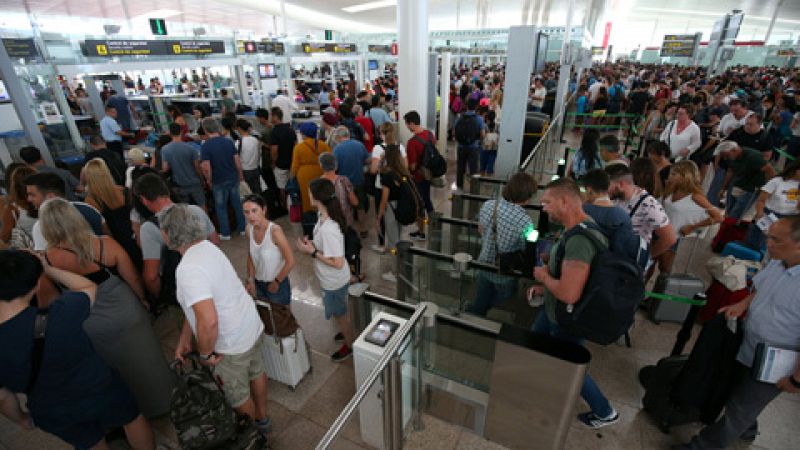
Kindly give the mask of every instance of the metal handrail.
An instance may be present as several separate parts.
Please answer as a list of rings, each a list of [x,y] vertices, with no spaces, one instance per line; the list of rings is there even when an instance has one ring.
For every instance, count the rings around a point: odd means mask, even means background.
[[[394,357],[411,331],[417,324],[427,308],[426,304],[422,303],[416,306],[412,315],[398,331],[395,340],[388,345],[373,369],[372,369],[363,383],[348,403],[320,441],[315,448],[318,450],[324,450],[329,448],[370,390]]]
[[[570,104],[576,93],[571,93],[564,102],[565,108],[560,113],[550,120],[550,124],[542,135],[540,139],[520,166],[519,171],[526,171],[529,165],[539,150],[540,146],[545,145],[547,141],[554,129],[560,130],[562,126],[557,126],[565,115],[566,111],[566,106]]]

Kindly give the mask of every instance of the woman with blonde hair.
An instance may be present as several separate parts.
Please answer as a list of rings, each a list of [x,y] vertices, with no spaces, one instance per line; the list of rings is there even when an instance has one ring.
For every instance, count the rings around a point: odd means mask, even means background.
[[[95,236],[78,210],[65,200],[57,198],[45,202],[40,209],[40,224],[43,235],[48,244],[44,258],[54,267],[82,275],[97,285],[97,298],[83,327],[100,357],[110,366],[118,371],[133,394],[144,416],[150,418],[159,416],[169,412],[171,394],[174,378],[164,358],[159,341],[151,325],[144,303],[145,292],[140,276],[128,255],[114,240],[106,236]],[[50,299],[41,297],[39,307],[45,306]]]
[[[32,229],[37,220],[35,208],[27,199],[26,190],[24,179],[28,176],[36,173],[36,170],[26,165],[20,163],[9,165],[6,171],[6,179],[8,183],[8,191],[2,211],[2,229],[0,229],[0,242],[6,246],[10,246],[19,249],[33,249]]]
[[[699,170],[694,162],[685,160],[672,165],[667,181],[665,194],[662,203],[671,224],[678,235],[678,242],[669,250],[659,256],[659,268],[661,273],[668,274],[677,252],[678,245],[683,238],[692,234],[701,229],[722,221],[722,215],[718,209],[712,206],[701,188],[700,175]]]
[[[142,256],[141,251],[134,238],[134,232],[130,218],[131,208],[124,188],[115,184],[113,177],[104,160],[100,158],[91,159],[85,166],[83,172],[86,188],[86,202],[98,210],[104,218],[114,240],[121,245],[138,269],[142,269]]]

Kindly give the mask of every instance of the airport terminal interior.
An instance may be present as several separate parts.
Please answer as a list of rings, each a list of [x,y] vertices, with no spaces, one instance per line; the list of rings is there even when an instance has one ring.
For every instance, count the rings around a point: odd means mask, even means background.
[[[800,441],[800,81],[800,0],[720,0],[713,2],[634,0],[177,0],[0,0],[0,450],[79,449],[795,449]]]

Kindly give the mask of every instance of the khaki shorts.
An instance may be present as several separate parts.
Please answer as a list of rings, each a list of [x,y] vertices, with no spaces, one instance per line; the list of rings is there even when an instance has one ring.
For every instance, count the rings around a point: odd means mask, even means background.
[[[258,378],[266,372],[262,352],[262,344],[263,334],[257,340],[251,349],[244,353],[233,355],[223,355],[222,359],[216,366],[213,373],[220,378],[222,382],[222,388],[227,400],[231,406],[235,408],[240,406],[246,402],[250,396],[250,381]]]

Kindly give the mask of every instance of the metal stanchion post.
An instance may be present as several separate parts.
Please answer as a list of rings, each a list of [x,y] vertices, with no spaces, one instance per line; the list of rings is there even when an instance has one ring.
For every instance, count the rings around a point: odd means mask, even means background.
[[[412,247],[411,241],[401,241],[397,243],[396,252],[397,252],[395,262],[396,263],[395,272],[397,276],[396,291],[398,300],[407,302],[406,298],[408,297],[408,288],[407,283],[413,282],[413,257],[408,250]]]
[[[391,433],[392,441],[391,450],[398,450],[402,448],[403,432],[403,427],[402,423],[403,413],[402,409],[403,405],[402,386],[402,364],[399,357],[395,356],[390,362],[387,369],[391,374],[392,382],[392,387],[389,392],[391,397],[390,406],[392,410],[391,416]]]
[[[429,214],[430,219],[428,241],[428,249],[437,252],[441,252],[443,236],[441,219],[443,215],[439,212],[435,211]]]

